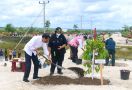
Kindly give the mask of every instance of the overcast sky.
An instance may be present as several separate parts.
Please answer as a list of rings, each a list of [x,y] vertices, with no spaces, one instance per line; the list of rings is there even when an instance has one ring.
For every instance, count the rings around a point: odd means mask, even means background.
[[[81,28],[81,16],[82,18],[82,28],[88,29],[89,28],[105,29],[120,29],[125,25],[132,25],[132,0],[48,0],[51,2],[48,4],[46,4],[46,20],[50,20],[51,24],[51,27],[54,28],[59,26],[63,28],[73,28],[73,25],[76,24]],[[0,25],[1,27],[7,25],[5,24],[9,23],[13,24],[15,27],[24,26],[31,26],[32,22],[34,27],[43,27],[43,15],[42,8],[43,8],[42,4],[37,3],[40,1],[42,2],[44,0],[2,0],[4,1],[0,2]],[[39,17],[36,19],[37,15]],[[33,23],[34,21],[35,19],[35,23]]]

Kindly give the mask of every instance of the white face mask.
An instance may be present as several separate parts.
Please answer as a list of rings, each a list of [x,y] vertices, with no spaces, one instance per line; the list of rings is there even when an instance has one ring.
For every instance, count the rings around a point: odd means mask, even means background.
[[[61,35],[57,33],[58,38],[59,36]]]

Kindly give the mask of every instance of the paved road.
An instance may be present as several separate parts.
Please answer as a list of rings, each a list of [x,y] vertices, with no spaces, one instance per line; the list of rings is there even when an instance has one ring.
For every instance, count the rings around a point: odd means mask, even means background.
[[[127,46],[132,45],[132,42],[130,41],[128,41],[127,45],[126,43],[127,38],[123,37],[122,37],[121,33],[116,34],[118,33],[114,34],[116,33],[112,34],[111,36],[115,41],[118,45],[126,45],[126,46],[129,45]]]

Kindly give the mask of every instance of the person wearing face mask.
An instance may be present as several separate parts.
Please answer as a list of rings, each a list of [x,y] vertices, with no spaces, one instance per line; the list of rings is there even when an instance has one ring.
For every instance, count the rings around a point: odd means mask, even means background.
[[[49,59],[50,60],[48,48],[47,43],[48,43],[50,38],[49,34],[45,33],[41,36],[35,36],[26,44],[24,48],[25,54],[25,70],[23,78],[24,83],[25,82],[29,82],[28,78],[30,73],[31,67],[31,59],[33,61],[34,67],[33,79],[38,79],[41,77],[38,76],[39,62],[37,55],[38,54],[38,50],[37,49],[42,47],[44,51],[44,53]]]
[[[55,63],[53,64],[51,64],[50,75],[52,76],[54,74],[55,68],[56,67],[54,64],[57,64],[61,66],[62,66],[63,61],[64,59],[64,55],[66,51],[65,48],[66,44],[67,46],[67,41],[65,37],[62,33],[62,29],[59,27],[58,26],[55,30],[55,32],[51,37],[48,44],[49,50],[51,57],[52,62]],[[58,70],[57,73],[59,74],[63,74],[62,70],[60,68],[56,69]]]

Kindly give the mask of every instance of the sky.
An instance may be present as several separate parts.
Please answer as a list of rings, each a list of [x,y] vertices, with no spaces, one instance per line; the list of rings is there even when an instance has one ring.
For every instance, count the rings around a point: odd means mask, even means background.
[[[123,29],[121,28],[125,25],[127,25],[131,26],[132,24],[132,0],[49,0],[49,4],[46,4],[45,11],[46,13],[45,19],[50,21],[51,23],[51,28],[61,27],[66,29],[71,28],[73,28],[73,25],[76,24],[81,29],[91,29],[95,28],[100,29]],[[43,2],[43,0],[2,0],[4,1],[0,2],[0,27],[4,27],[6,24],[11,23],[13,26],[18,27],[31,27],[29,26],[38,27],[43,27],[43,5],[38,3],[40,2],[38,1]],[[45,0],[46,3],[48,2],[48,0]]]

